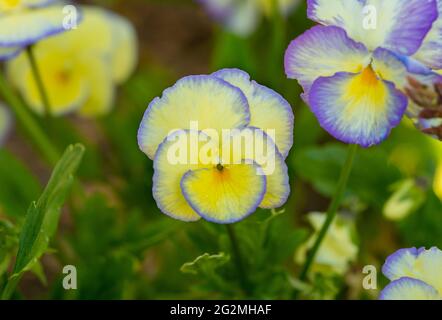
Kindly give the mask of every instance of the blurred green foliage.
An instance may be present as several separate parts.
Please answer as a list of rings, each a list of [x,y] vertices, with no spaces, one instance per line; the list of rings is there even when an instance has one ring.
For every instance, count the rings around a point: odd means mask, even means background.
[[[209,39],[195,39],[206,42],[210,48],[209,64],[188,68],[212,72],[223,67],[236,67],[246,70],[255,79],[281,93],[292,105],[296,116],[295,143],[288,160],[292,192],[283,212],[260,210],[250,217],[234,226],[243,260],[247,281],[240,279],[226,228],[206,222],[186,223],[175,221],[160,213],[151,195],[153,164],[138,149],[136,138],[139,124],[148,103],[184,74],[162,59],[161,47],[147,42],[151,37],[144,35],[157,30],[144,30],[142,5],[149,9],[150,14],[178,10],[194,19],[203,19],[200,28],[208,28],[209,22],[198,6],[190,1],[94,1],[125,14],[138,23],[141,46],[141,62],[137,72],[119,93],[115,110],[103,119],[83,121],[73,118],[58,118],[47,130],[53,142],[60,150],[72,143],[82,143],[86,149],[78,174],[78,182],[65,206],[58,231],[47,253],[57,262],[49,268],[44,259],[39,273],[51,280],[45,285],[32,290],[32,279],[24,278],[14,297],[68,299],[192,299],[196,298],[211,299],[233,298],[290,299],[295,288],[303,287],[307,298],[354,298],[354,291],[358,298],[373,298],[358,289],[362,284],[343,278],[318,276],[310,285],[297,283],[295,278],[299,269],[292,260],[295,252],[311,233],[304,216],[311,211],[324,211],[333,192],[345,158],[346,146],[333,141],[319,126],[315,118],[299,97],[300,90],[295,81],[286,80],[283,67],[283,53],[290,40],[312,24],[305,18],[305,3],[286,21],[277,18],[265,21],[251,38],[243,38],[227,33],[219,26],[198,31],[211,33]],[[383,145],[359,151],[341,210],[356,216],[361,257],[348,273],[360,275],[364,264],[381,265],[387,255],[402,247],[419,246],[442,246],[442,203],[431,187],[442,148],[404,122]],[[30,226],[26,211],[30,203],[39,197],[51,170],[28,145],[19,130],[10,145],[0,152],[0,287],[5,287],[13,256],[24,250],[18,237]],[[422,179],[425,183],[425,203],[403,220],[392,222],[381,215],[383,207],[392,194],[391,186],[407,178]],[[76,265],[78,273],[78,290],[67,291],[62,288],[62,265]],[[18,147],[28,150],[32,157],[14,155]],[[168,42],[178,41],[169,27]],[[180,60],[182,52],[178,52],[171,58]],[[160,15],[156,24],[162,26]],[[192,51],[192,45],[184,50]]]

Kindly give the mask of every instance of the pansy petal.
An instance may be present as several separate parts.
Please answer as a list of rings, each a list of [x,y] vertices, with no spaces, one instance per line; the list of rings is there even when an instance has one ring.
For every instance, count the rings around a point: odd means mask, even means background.
[[[407,97],[396,89],[393,84],[379,79],[369,66],[364,71],[358,74],[339,73],[332,77],[322,77],[314,82],[311,91],[309,103],[321,126],[336,138],[347,143],[356,144],[366,147],[381,143],[390,133],[391,129],[399,124],[405,112],[407,105]]]
[[[240,163],[245,159],[251,160],[260,167],[267,180],[267,186],[265,195],[259,206],[262,208],[278,208],[284,205],[290,193],[290,187],[289,182],[288,169],[283,157],[276,146],[272,137],[259,128],[250,127],[232,132],[229,140],[224,141],[222,152],[222,163],[231,164]]]
[[[169,135],[159,147],[155,156],[154,165],[153,188],[153,196],[158,206],[162,212],[176,219],[187,221],[195,221],[201,218],[189,205],[183,196],[180,184],[183,176],[187,171],[207,167],[200,163],[199,156],[192,161],[190,154],[196,155],[198,153],[191,153],[191,139],[195,139],[198,148],[203,146],[209,140],[206,134],[181,130]]]
[[[309,18],[325,25],[332,25],[341,27],[346,30],[348,34],[352,39],[364,43],[370,50],[374,50],[379,47],[383,47],[402,54],[411,55],[418,50],[438,15],[437,11],[436,0],[390,0],[388,1],[380,0],[308,0],[308,14]]]
[[[46,6],[51,4],[59,0],[22,0],[23,4],[27,6],[27,7],[31,7],[33,8]]]
[[[403,61],[399,57],[399,56],[389,50],[382,48],[377,48],[373,53],[372,68],[381,79],[387,81],[394,83],[397,88],[402,89],[405,87],[408,73],[407,68]]]
[[[226,166],[221,170],[215,168],[194,170],[185,174],[181,182],[182,190],[186,199],[191,206],[200,216],[209,221],[224,224],[237,222],[243,219],[252,213],[257,209],[263,198],[266,190],[266,178],[260,171],[260,167],[255,164],[242,163]]]
[[[65,65],[65,61],[69,61],[69,57],[61,55],[59,51],[46,50],[38,45],[37,49],[41,48],[44,50],[36,50],[36,60],[39,65],[44,65],[45,67],[41,75],[43,83],[47,91],[52,115],[58,116],[68,113],[80,107],[86,100],[89,94],[89,86],[88,82],[78,70],[74,70],[66,71]],[[38,87],[27,59],[24,53],[8,63],[8,74],[11,78],[11,82],[18,87],[27,103],[35,112],[42,114],[44,111],[44,107]]]
[[[195,121],[199,130],[213,129],[218,131],[220,136],[223,129],[242,128],[246,127],[250,120],[249,106],[247,100],[242,91],[226,82],[213,76],[189,76],[180,80],[172,87],[164,91],[162,97],[154,99],[149,106],[141,123],[138,136],[138,142],[141,150],[153,159],[158,146],[171,131],[178,129],[188,129]]]
[[[13,58],[19,54],[22,49],[23,48],[15,47],[0,47],[0,61],[5,60],[7,60]]]
[[[416,267],[420,274],[420,277],[417,279],[424,281],[442,293],[442,278],[441,274],[442,270],[442,251],[435,247],[428,250],[421,251],[417,259],[417,263]]]
[[[307,96],[314,81],[319,77],[332,76],[338,72],[348,72],[355,73],[361,71],[365,66],[369,64],[371,58],[367,49],[361,44],[356,42],[349,38],[344,30],[338,27],[330,26],[315,26],[291,42],[285,54],[285,71],[288,77],[299,81],[303,88],[305,93],[305,99],[308,100]]]
[[[438,12],[438,19],[434,22],[430,31],[425,38],[419,50],[415,53],[413,57],[418,60],[422,62],[428,66],[434,69],[442,69],[442,44],[441,46],[442,38],[442,0],[437,0]]]
[[[66,15],[63,10],[63,6],[50,6],[42,8],[20,12],[20,14],[11,14],[4,16],[0,19],[0,46],[5,46],[9,47],[14,46],[19,46],[23,47],[34,43],[46,37],[66,31],[65,24]],[[78,15],[77,17],[78,21],[82,15]]]
[[[399,279],[392,282],[386,287],[382,291],[379,298],[381,300],[438,300],[442,299],[437,290],[423,281],[407,277],[404,277]]]
[[[276,92],[251,80],[249,75],[244,71],[237,69],[223,69],[213,74],[213,75],[226,81],[242,90],[248,100],[250,109],[251,118],[249,126],[260,128],[266,132],[269,130],[275,131],[275,141],[278,149],[285,158],[293,145],[293,138],[294,115],[290,104],[280,95]]]
[[[392,281],[404,277],[415,277],[415,264],[419,251],[417,248],[408,248],[406,249],[401,249],[397,251],[388,257],[382,268],[382,272],[386,277]]]
[[[115,94],[114,83],[112,79],[112,71],[109,69],[107,60],[95,57],[90,57],[87,62],[87,65],[77,67],[83,67],[82,74],[88,81],[88,96],[86,100],[77,112],[82,116],[87,117],[93,117],[105,115],[110,111],[113,106]]]
[[[112,13],[108,13],[112,30],[113,41],[112,60],[113,77],[117,84],[120,84],[126,81],[135,69],[138,58],[138,45],[136,31],[130,21],[123,17]]]

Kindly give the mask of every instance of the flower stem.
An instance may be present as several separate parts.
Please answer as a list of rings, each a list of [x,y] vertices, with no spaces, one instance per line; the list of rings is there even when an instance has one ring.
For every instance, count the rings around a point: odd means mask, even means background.
[[[1,72],[0,73],[0,92],[8,105],[14,112],[23,129],[25,130],[27,134],[32,140],[46,159],[51,165],[55,165],[59,158],[59,154],[57,150],[43,130],[41,128],[35,119],[28,111],[26,107],[21,100],[17,97]]]
[[[37,62],[35,58],[34,51],[32,46],[28,46],[26,49],[27,56],[31,67],[32,73],[42,100],[43,105],[44,109],[44,116],[48,119],[52,118],[51,117],[51,107],[47,93],[45,89],[44,85],[39,68],[38,67]]]
[[[302,269],[299,277],[301,281],[305,280],[318,252],[322,242],[326,235],[328,230],[337,214],[337,211],[342,200],[345,190],[352,168],[357,149],[357,145],[351,145],[348,150],[347,157],[346,161],[340,175],[336,191],[327,212],[327,217],[311,250],[309,250],[307,258],[305,263]]]
[[[245,270],[244,265],[239,247],[236,234],[233,225],[227,224],[226,226],[228,234],[231,244],[238,275],[241,285],[244,291],[248,294],[250,293],[250,289],[248,279]]]

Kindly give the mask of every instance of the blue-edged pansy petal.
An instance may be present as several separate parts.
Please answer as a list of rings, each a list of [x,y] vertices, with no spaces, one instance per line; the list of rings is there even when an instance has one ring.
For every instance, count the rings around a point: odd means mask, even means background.
[[[356,144],[366,147],[381,143],[388,136],[392,128],[399,124],[405,112],[408,103],[406,96],[396,89],[392,83],[379,79],[370,66],[359,74],[339,73],[331,77],[322,77],[315,81],[311,89],[309,103],[321,126],[336,138],[347,143]]]
[[[346,30],[348,34],[352,39],[364,43],[370,50],[374,50],[379,47],[383,47],[402,54],[411,55],[415,53],[419,48],[438,16],[436,0],[391,0],[387,1],[381,0],[308,0],[308,15],[310,19],[326,25],[332,25],[341,27]]]
[[[195,170],[207,167],[213,167],[213,165],[209,166],[202,164],[198,153],[193,150],[192,143],[196,143],[196,147],[199,151],[208,141],[208,136],[200,132],[182,130],[171,134],[161,143],[155,156],[154,165],[153,188],[153,196],[157,204],[161,211],[173,218],[185,221],[195,221],[201,218],[188,204],[183,195],[180,184],[184,174],[190,170]],[[204,191],[207,193],[210,188]]]
[[[186,199],[190,205],[200,216],[209,221],[223,224],[236,222],[243,219],[255,211],[263,199],[266,189],[266,178],[264,174],[260,173],[260,167],[252,163],[245,163],[228,165],[219,170],[217,167],[190,171],[185,174],[181,182],[182,191]]]
[[[378,48],[373,52],[372,63],[371,65],[376,74],[383,80],[388,81],[394,83],[397,88],[402,89],[404,88],[407,82],[407,77],[408,73],[407,68],[403,61],[394,53],[389,50],[382,48]]]
[[[41,7],[49,5],[50,5],[60,0],[21,0],[22,3],[26,6],[32,8]]]
[[[266,192],[262,201],[259,205],[262,208],[279,208],[286,202],[290,192],[288,169],[283,157],[275,144],[273,139],[262,130],[258,128],[249,127],[242,130],[238,130],[232,133],[229,138],[224,140],[222,151],[222,163],[231,164],[240,163],[246,159],[250,160],[257,164],[261,168],[261,172],[266,176],[267,184]]]
[[[213,74],[213,75],[226,81],[242,90],[248,100],[250,109],[251,118],[249,126],[259,128],[267,132],[270,130],[275,132],[275,142],[281,154],[286,157],[292,146],[293,142],[294,115],[290,105],[284,98],[275,91],[250,80],[250,76],[244,71],[237,69],[223,69]]]
[[[382,268],[382,272],[386,277],[392,281],[396,280],[403,277],[415,277],[415,263],[418,256],[421,250],[416,248],[409,248],[405,249],[400,249],[391,255],[387,258],[385,263]]]
[[[426,65],[434,69],[442,69],[442,10],[442,0],[437,0],[438,12],[438,18],[433,24],[431,29],[425,38],[421,46],[418,51],[414,54],[414,58],[422,62]]]
[[[189,129],[193,122],[197,124],[199,130],[214,129],[222,136],[222,129],[242,128],[246,127],[251,119],[247,100],[241,90],[218,78],[211,76],[189,76],[180,80],[172,87],[164,91],[162,97],[154,99],[149,106],[141,123],[138,136],[138,142],[141,150],[147,154],[149,158],[153,159],[158,146],[171,131],[179,129]]]
[[[332,76],[338,72],[346,72],[355,73],[360,71],[370,63],[371,57],[367,49],[361,44],[350,39],[342,28],[331,26],[315,26],[291,42],[285,54],[285,71],[288,77],[292,79],[297,79],[303,87],[305,93],[304,98],[308,100],[307,96],[314,81],[319,77],[327,77]]]
[[[63,6],[51,6],[32,10],[28,10],[21,12],[18,14],[9,14],[1,17],[0,22],[0,46],[8,47],[17,46],[23,47],[34,43],[46,37],[66,31],[65,25],[66,15],[63,10]],[[76,15],[77,19],[80,20],[81,15]]]
[[[424,282],[420,280],[407,277],[404,277],[399,279],[392,282],[384,288],[381,293],[379,299],[382,300],[441,300],[442,298],[436,289]]]
[[[18,47],[0,47],[0,61],[5,60],[7,60],[13,58],[19,54],[22,49]]]
[[[428,250],[424,248],[416,249],[417,248],[401,249],[388,257],[382,269],[384,275],[391,280],[395,280],[404,277],[411,277],[423,281],[432,286],[437,290],[442,292],[442,279],[440,276],[440,272],[442,269],[442,251],[435,247]]]

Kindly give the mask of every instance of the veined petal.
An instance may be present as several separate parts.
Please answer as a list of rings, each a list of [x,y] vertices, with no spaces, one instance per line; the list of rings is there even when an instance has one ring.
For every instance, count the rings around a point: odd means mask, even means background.
[[[247,100],[242,91],[226,82],[213,76],[189,76],[180,80],[172,87],[164,91],[162,98],[157,98],[153,100],[146,111],[139,130],[138,141],[141,150],[153,159],[158,146],[171,131],[179,129],[188,129],[195,122],[198,126],[198,130],[215,129],[221,137],[223,129],[243,128],[247,126],[250,120],[249,106]]]
[[[308,0],[308,17],[313,20],[326,25],[332,25],[344,28],[352,39],[364,43],[370,50],[374,50],[379,47],[383,47],[402,54],[411,55],[418,50],[438,15],[437,11],[436,0],[391,0],[387,1],[379,0]]]
[[[379,298],[381,300],[441,300],[442,298],[436,289],[424,282],[423,281],[407,277],[404,277],[399,279],[392,282],[386,287],[382,291]]]
[[[386,277],[392,281],[396,280],[403,277],[416,277],[415,263],[421,249],[413,248],[409,248],[407,249],[401,249],[397,251],[386,259],[386,261],[382,268],[382,272]]]
[[[262,174],[266,175],[267,183],[266,192],[262,201],[259,205],[262,208],[278,208],[284,205],[290,193],[288,169],[283,157],[276,146],[272,137],[259,128],[248,127],[242,130],[237,130],[231,133],[230,139],[225,139],[222,150],[221,162],[224,164],[235,164],[242,163],[246,158],[250,164],[255,163],[260,167]]]
[[[0,61],[5,60],[7,60],[13,58],[19,54],[22,49],[23,48],[17,47],[0,47]]]
[[[418,51],[414,54],[414,58],[422,62],[433,69],[442,69],[442,0],[437,0],[438,14],[438,18],[433,24],[431,29],[425,38],[421,46]]]
[[[259,128],[267,132],[271,130],[275,132],[275,142],[279,150],[285,159],[293,144],[294,115],[290,105],[283,97],[276,92],[251,80],[249,75],[244,71],[237,69],[224,69],[212,74],[216,77],[220,78],[241,89],[247,98],[249,103],[251,118],[249,126]]]
[[[238,222],[254,212],[262,201],[266,190],[266,180],[265,175],[259,174],[260,168],[258,165],[244,163],[225,166],[221,171],[217,168],[201,169],[187,172],[184,176],[181,182],[182,191],[186,199],[190,205],[200,216],[209,221],[224,224]]]
[[[209,140],[208,136],[200,132],[196,132],[185,130],[181,130],[171,134],[161,143],[155,156],[154,165],[153,188],[153,196],[160,210],[167,215],[179,220],[188,221],[195,221],[201,218],[189,205],[183,195],[180,184],[184,174],[190,170],[195,170],[208,167],[210,168],[214,165],[201,164],[199,155],[196,150],[200,150]],[[210,189],[205,190],[206,194]]]
[[[322,127],[336,138],[347,143],[358,144],[364,147],[368,147],[382,142],[390,133],[391,129],[399,124],[405,112],[408,102],[406,96],[396,89],[392,83],[378,79],[371,67],[367,67],[364,71],[358,74],[339,73],[331,77],[322,77],[315,81],[311,90],[309,104],[317,117]]]
[[[0,22],[0,46],[8,46],[6,47],[19,46],[24,47],[34,43],[44,38],[66,31],[64,24],[64,21],[66,17],[62,6],[51,6],[47,7],[10,14],[1,17]],[[82,17],[78,14],[78,20]]]
[[[297,79],[304,89],[305,95],[305,100],[309,100],[307,96],[314,81],[319,77],[332,76],[338,72],[346,72],[355,73],[360,71],[370,63],[370,54],[366,48],[361,44],[350,39],[342,28],[331,26],[315,26],[291,42],[285,54],[285,71],[288,77],[293,79]]]
[[[373,58],[371,66],[378,76],[383,80],[388,81],[394,83],[397,88],[402,89],[404,88],[407,82],[407,77],[408,73],[406,65],[403,62],[397,55],[390,51],[382,48],[377,48],[373,53]]]

